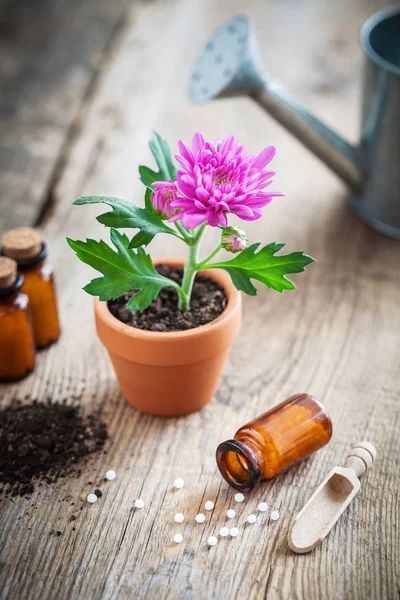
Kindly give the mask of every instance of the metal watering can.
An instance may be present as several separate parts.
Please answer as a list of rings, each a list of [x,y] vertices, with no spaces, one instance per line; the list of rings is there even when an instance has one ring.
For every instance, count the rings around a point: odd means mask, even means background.
[[[363,96],[361,141],[357,147],[352,146],[310,113],[300,102],[264,73],[253,26],[247,18],[242,16],[233,18],[220,27],[204,48],[197,60],[189,86],[189,95],[192,101],[199,103],[222,97],[248,95],[295,136],[350,186],[351,194],[351,203],[356,213],[374,229],[400,240],[400,6],[378,12],[367,20],[361,31],[361,43],[365,56],[365,67]]]

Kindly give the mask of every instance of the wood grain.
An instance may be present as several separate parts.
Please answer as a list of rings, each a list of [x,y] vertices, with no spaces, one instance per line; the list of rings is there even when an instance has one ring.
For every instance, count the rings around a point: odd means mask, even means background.
[[[39,2],[3,0],[0,4],[0,80],[1,84],[0,107],[0,230],[38,221],[44,206],[52,201],[52,189],[64,165],[63,160],[71,140],[75,133],[75,125],[80,111],[92,94],[98,76],[124,24],[127,0],[113,0],[112,5],[106,0],[43,0]]]
[[[79,124],[79,132],[70,146],[53,196],[58,200],[44,230],[56,268],[63,332],[60,342],[39,355],[36,372],[20,384],[1,388],[4,406],[14,397],[78,398],[85,410],[98,410],[109,422],[110,440],[106,455],[97,456],[79,479],[69,479],[60,486],[39,487],[31,498],[1,502],[0,586],[6,599],[220,599],[245,598],[396,599],[399,587],[399,426],[398,392],[400,377],[399,344],[400,311],[399,244],[368,229],[349,213],[342,184],[274,122],[246,99],[226,100],[195,108],[186,99],[186,84],[196,52],[216,26],[244,8],[240,0],[171,0],[134,5],[130,20]],[[244,297],[244,321],[241,334],[231,353],[216,398],[202,412],[180,419],[160,419],[141,414],[124,403],[107,357],[94,332],[91,299],[79,290],[92,274],[73,257],[65,242],[65,235],[80,238],[105,234],[95,220],[96,208],[70,206],[80,194],[111,194],[141,202],[142,190],[137,177],[137,163],[151,160],[146,143],[153,128],[173,142],[179,138],[188,140],[197,128],[213,139],[234,131],[253,153],[272,142],[278,147],[276,187],[284,190],[287,197],[275,200],[265,211],[265,218],[246,227],[251,239],[286,241],[288,250],[304,249],[319,261],[296,279],[297,291],[280,295],[261,289],[257,298]],[[357,40],[359,27],[368,14],[384,5],[380,0],[343,3],[332,0],[296,2],[266,2],[250,0],[245,12],[256,21],[266,66],[321,117],[354,142],[358,136],[361,56]],[[318,454],[253,492],[237,509],[240,537],[222,540],[210,550],[205,541],[223,525],[234,494],[217,473],[214,456],[217,443],[231,436],[239,426],[294,392],[310,392],[325,403],[335,427],[331,443]],[[334,464],[341,464],[349,448],[362,439],[375,443],[378,454],[374,468],[364,476],[362,490],[323,544],[309,555],[296,556],[286,546],[289,523]],[[246,514],[253,512],[261,499],[280,511],[280,520],[272,524],[264,516],[256,526],[244,525]],[[179,245],[165,238],[152,244],[155,255],[181,253]],[[194,524],[194,517],[208,498],[217,504],[204,525]],[[101,486],[104,496],[91,507],[84,500],[95,484]],[[101,479],[108,468],[116,469],[117,480],[104,484]],[[176,476],[185,478],[185,488],[174,493],[171,487]],[[186,519],[182,527],[172,522],[175,512],[185,512]],[[147,502],[143,510],[133,510],[134,499],[140,496]],[[171,540],[181,530],[184,542],[177,547]],[[51,528],[63,532],[60,537],[48,536]],[[211,249],[212,241],[206,241],[204,252]]]

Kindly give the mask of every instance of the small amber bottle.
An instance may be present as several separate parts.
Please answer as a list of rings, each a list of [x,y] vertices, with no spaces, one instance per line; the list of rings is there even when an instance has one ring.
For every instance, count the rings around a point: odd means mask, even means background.
[[[27,375],[33,370],[35,363],[34,341],[29,308],[29,300],[26,294],[20,292],[23,281],[23,276],[17,273],[17,263],[10,258],[0,257],[0,381],[14,381],[22,378]]]
[[[29,296],[35,340],[37,348],[43,348],[58,340],[60,333],[60,329],[57,306],[53,268],[47,261],[47,248],[38,231],[27,227],[21,227],[6,232],[2,238],[2,254],[16,260],[19,271],[25,276],[22,290]]]
[[[222,475],[229,484],[236,489],[243,491],[250,491],[264,479],[269,479],[321,448],[330,440],[332,433],[332,426],[330,418],[321,404],[313,397],[307,394],[298,394],[292,396],[283,402],[239,429],[233,439],[222,443],[218,446],[216,456],[219,469]]]

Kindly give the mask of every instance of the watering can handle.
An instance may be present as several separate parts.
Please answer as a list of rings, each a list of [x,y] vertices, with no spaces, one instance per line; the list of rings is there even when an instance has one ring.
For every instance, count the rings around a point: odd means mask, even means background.
[[[297,99],[284,89],[275,80],[264,79],[264,86],[251,95],[257,103],[296,137],[311,151],[316,155],[344,180],[349,184],[354,191],[359,192],[362,188],[362,182],[357,149],[345,141],[337,134],[310,113]]]

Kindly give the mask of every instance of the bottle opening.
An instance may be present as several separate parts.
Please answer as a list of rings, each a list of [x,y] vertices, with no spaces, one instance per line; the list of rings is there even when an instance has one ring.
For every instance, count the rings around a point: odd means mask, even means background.
[[[229,440],[220,444],[217,449],[216,454],[217,464],[222,476],[231,486],[240,491],[250,491],[261,481],[261,471],[256,457],[250,449],[241,442],[236,440]]]

